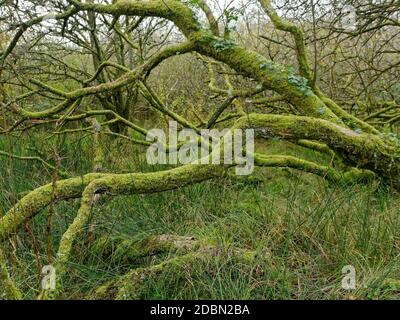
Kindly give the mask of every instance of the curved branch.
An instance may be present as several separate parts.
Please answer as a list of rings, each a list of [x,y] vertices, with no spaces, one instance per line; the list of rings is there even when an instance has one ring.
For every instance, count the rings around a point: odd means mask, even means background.
[[[212,32],[215,36],[220,36],[220,32],[218,22],[214,16],[212,11],[205,0],[198,0],[198,4],[200,8],[204,13],[206,16],[210,26],[210,28]]]
[[[51,202],[80,197],[88,184],[96,179],[96,186],[100,188],[102,192],[110,192],[114,194],[141,194],[159,192],[178,188],[191,184],[222,176],[231,165],[227,166],[199,165],[191,164],[174,169],[155,173],[118,175],[114,174],[89,174],[81,177],[58,181],[56,192],[53,197],[53,185],[49,184],[33,191],[20,200],[16,206],[0,219],[0,242],[8,237],[12,232],[16,231],[23,222],[35,215]],[[347,156],[347,160],[352,161],[363,159],[360,168],[376,172],[388,180],[395,186],[399,187],[398,177],[400,173],[399,159],[394,159],[392,147],[385,145],[378,137],[367,134],[359,134],[324,120],[305,117],[264,115],[253,114],[243,117],[237,121],[234,128],[254,128],[257,136],[263,138],[280,137],[287,140],[296,141],[300,139],[309,139],[323,142],[331,148]],[[308,165],[302,165],[307,170],[313,172]],[[286,161],[283,165],[288,166],[290,162]],[[320,171],[312,169],[316,172]]]
[[[396,146],[385,142],[379,137],[371,134],[359,133],[322,119],[317,119],[309,117],[292,116],[270,115],[252,114],[247,117],[243,117],[236,122],[234,128],[254,128],[257,137],[269,139],[275,137],[279,137],[286,140],[293,141],[304,139],[318,141],[325,144],[344,158],[344,159],[353,164],[358,164],[360,168],[373,171],[377,173],[391,183],[394,187],[400,187],[400,182],[398,178],[400,174],[400,157]]]
[[[198,249],[186,254],[174,257],[158,264],[147,267],[137,268],[116,280],[108,282],[95,290],[89,295],[89,299],[114,299],[118,300],[125,299],[141,299],[145,286],[145,282],[151,279],[157,279],[164,271],[169,270],[177,273],[184,266],[198,262],[205,261],[219,254],[225,254],[227,259],[234,259],[243,263],[252,263],[258,254],[254,251],[232,247],[225,248],[207,243],[202,243]]]
[[[303,31],[299,27],[292,23],[288,21],[284,21],[276,12],[271,5],[271,0],[259,0],[262,7],[269,17],[276,28],[282,31],[289,32],[293,37],[295,41],[297,58],[299,64],[300,74],[307,79],[310,85],[315,86],[310,66],[308,61],[307,52],[304,39],[305,39]]]
[[[84,190],[91,182],[96,181],[96,186],[101,186],[101,192],[110,192],[114,194],[142,194],[155,193],[179,188],[191,184],[222,176],[229,166],[199,165],[186,165],[175,169],[160,172],[140,174],[142,173],[122,174],[110,174],[92,173],[79,177],[58,181],[56,191],[53,196],[53,184],[51,183],[41,187],[31,192],[24,197],[4,216],[0,220],[0,242],[3,241],[19,228],[24,221],[33,217],[52,202],[54,202],[81,197]]]
[[[308,161],[290,156],[271,156],[259,155],[255,154],[255,165],[263,167],[276,167],[283,168],[285,167],[299,170],[303,172],[311,173],[326,179],[331,182],[339,183],[354,183],[366,181],[371,181],[375,176],[373,172],[366,170],[353,169],[347,172],[342,173],[329,166],[324,166]]]
[[[64,178],[68,178],[69,174],[63,171],[58,169],[54,166],[47,162],[43,159],[39,157],[33,156],[20,156],[6,152],[0,150],[0,156],[3,156],[19,160],[26,161],[36,161],[40,163],[45,167],[51,170],[52,171],[57,171],[60,175],[60,176]]]

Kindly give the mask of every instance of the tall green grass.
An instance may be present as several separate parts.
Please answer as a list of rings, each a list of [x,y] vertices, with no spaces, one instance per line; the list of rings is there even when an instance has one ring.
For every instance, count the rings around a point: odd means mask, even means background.
[[[400,279],[400,216],[399,195],[376,183],[365,185],[334,185],[311,175],[285,169],[262,169],[255,172],[257,179],[248,180],[231,177],[190,186],[178,190],[157,194],[114,197],[104,196],[101,202],[94,210],[94,216],[88,232],[94,238],[106,235],[123,237],[129,239],[142,239],[149,235],[170,234],[195,237],[224,248],[237,247],[257,251],[257,257],[253,263],[238,262],[221,250],[221,255],[174,270],[167,270],[159,277],[147,281],[143,299],[395,299],[400,298],[399,289],[394,285],[387,285],[387,279]],[[31,221],[8,243],[11,272],[27,298],[34,298],[40,286],[40,266],[49,263],[46,254],[47,240],[46,233],[48,208]],[[78,242],[64,284],[66,290],[65,298],[83,298],[90,290],[139,266],[150,265],[166,259],[168,255],[143,259],[132,265],[103,260],[88,250],[86,238]],[[11,138],[0,141],[1,149],[19,154],[32,154],[32,149],[50,150],[55,147],[62,156],[64,168],[75,174],[82,174],[91,170],[90,139],[48,139],[37,145],[38,137],[27,138],[23,142]],[[15,202],[19,194],[51,181],[51,172],[47,172],[40,164],[9,159],[2,157],[0,171],[0,207],[3,215]],[[106,152],[105,171],[116,172],[149,171],[157,169],[146,164],[141,149],[108,139],[104,144]],[[56,252],[60,237],[72,221],[79,207],[79,199],[58,204],[53,208],[52,245]],[[272,142],[264,152],[301,155],[313,160],[325,162],[330,160],[316,153]],[[341,288],[342,268],[347,265],[353,265],[357,272],[357,289],[347,292]]]

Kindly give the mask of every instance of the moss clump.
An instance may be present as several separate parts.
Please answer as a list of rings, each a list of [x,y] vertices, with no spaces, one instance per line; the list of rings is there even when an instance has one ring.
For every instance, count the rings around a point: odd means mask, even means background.
[[[217,255],[221,254],[228,259],[233,259],[239,262],[247,264],[252,264],[258,255],[253,251],[235,248],[221,248],[216,246],[203,244],[199,249],[184,255],[175,257],[160,263],[147,267],[138,268],[119,278],[114,281],[110,281],[96,289],[87,297],[90,299],[104,299],[127,300],[135,300],[143,298],[146,290],[146,284],[152,280],[157,280],[163,273],[170,273],[179,274],[182,269],[192,266],[196,263],[208,261]]]
[[[127,264],[135,262],[139,258],[170,252],[181,253],[186,253],[191,250],[197,250],[202,243],[193,237],[187,237],[171,235],[158,235],[156,236],[151,236],[144,239],[138,240],[105,237],[98,240],[94,243],[91,249],[91,252],[98,257],[100,257],[104,260],[109,260],[117,262]]]

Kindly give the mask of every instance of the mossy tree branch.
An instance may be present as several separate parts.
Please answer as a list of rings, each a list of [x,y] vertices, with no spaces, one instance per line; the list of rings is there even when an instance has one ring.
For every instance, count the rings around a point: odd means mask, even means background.
[[[0,220],[0,240],[3,240],[16,230],[26,220],[35,215],[52,201],[63,200],[80,197],[83,191],[89,183],[95,180],[102,184],[102,190],[116,194],[148,193],[164,191],[181,187],[190,184],[221,176],[227,168],[220,166],[210,166],[187,165],[171,170],[146,174],[130,174],[124,175],[102,174],[90,174],[80,177],[58,181],[57,190],[53,200],[51,184],[44,186],[33,191],[26,196]],[[348,161],[358,162],[359,158],[363,159],[363,163],[359,164],[360,168],[376,172],[397,186],[399,186],[398,176],[400,168],[393,156],[394,152],[393,147],[385,144],[377,136],[366,134],[360,134],[325,120],[302,117],[252,114],[244,117],[237,121],[234,128],[254,128],[257,136],[263,138],[279,137],[295,142],[301,139],[308,139],[322,142],[335,151],[345,155]],[[291,162],[283,161],[284,166],[289,166]],[[296,163],[296,168],[300,167]]]
[[[186,266],[205,261],[209,261],[209,259],[218,255],[222,255],[228,259],[232,259],[247,264],[253,262],[257,257],[257,253],[253,251],[234,247],[226,248],[199,241],[199,247],[191,252],[183,255],[179,255],[155,265],[135,269],[123,276],[113,281],[108,282],[94,290],[88,295],[88,299],[94,299],[133,300],[142,298],[145,288],[146,282],[152,279],[156,279],[166,271],[176,272]],[[164,243],[159,244],[164,246]]]
[[[313,80],[312,72],[309,64],[304,34],[300,27],[288,21],[283,20],[277,13],[272,6],[270,0],[259,0],[259,2],[266,13],[269,17],[276,28],[283,31],[288,32],[293,36],[296,46],[296,52],[297,60],[299,65],[300,75],[307,79],[309,84],[315,89],[315,84]]]

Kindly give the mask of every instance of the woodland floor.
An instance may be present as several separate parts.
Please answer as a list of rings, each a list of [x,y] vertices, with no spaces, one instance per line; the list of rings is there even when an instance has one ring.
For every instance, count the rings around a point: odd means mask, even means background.
[[[94,211],[94,216],[89,232],[92,238],[108,235],[140,240],[150,235],[169,234],[194,237],[222,247],[236,247],[255,251],[259,254],[252,263],[239,263],[223,255],[185,266],[174,271],[166,270],[157,279],[146,282],[142,299],[396,299],[400,298],[400,286],[388,285],[387,279],[400,279],[400,196],[375,182],[368,185],[334,185],[311,175],[284,169],[259,169],[251,179],[228,178],[216,181],[211,181],[160,194],[116,197],[104,196]],[[31,221],[8,244],[12,276],[24,293],[26,299],[35,298],[40,287],[40,266],[48,264],[47,209]],[[69,272],[64,282],[65,299],[84,298],[90,290],[139,266],[150,265],[166,259],[166,254],[138,260],[136,265],[126,265],[113,261],[104,261],[88,250],[86,244],[77,242],[73,260],[69,263]],[[9,159],[2,157],[0,169],[0,214],[4,214],[15,201],[16,195],[51,181],[51,172],[47,172],[40,164]],[[27,137],[23,146],[8,138],[0,140],[1,149],[18,154],[32,154],[36,144],[56,144],[63,157],[65,168],[77,175],[90,171],[91,161],[90,139],[62,140],[49,140]],[[107,155],[105,171],[121,172],[148,171],[160,168],[148,167],[136,147],[114,143],[106,145]],[[51,233],[53,252],[57,250],[59,239],[79,208],[79,199],[54,205]],[[329,159],[310,151],[288,145],[283,149],[282,144],[272,142],[265,151],[269,153],[304,154],[309,158],[327,163]],[[341,289],[342,267],[353,264],[357,272],[357,289],[352,291]]]

